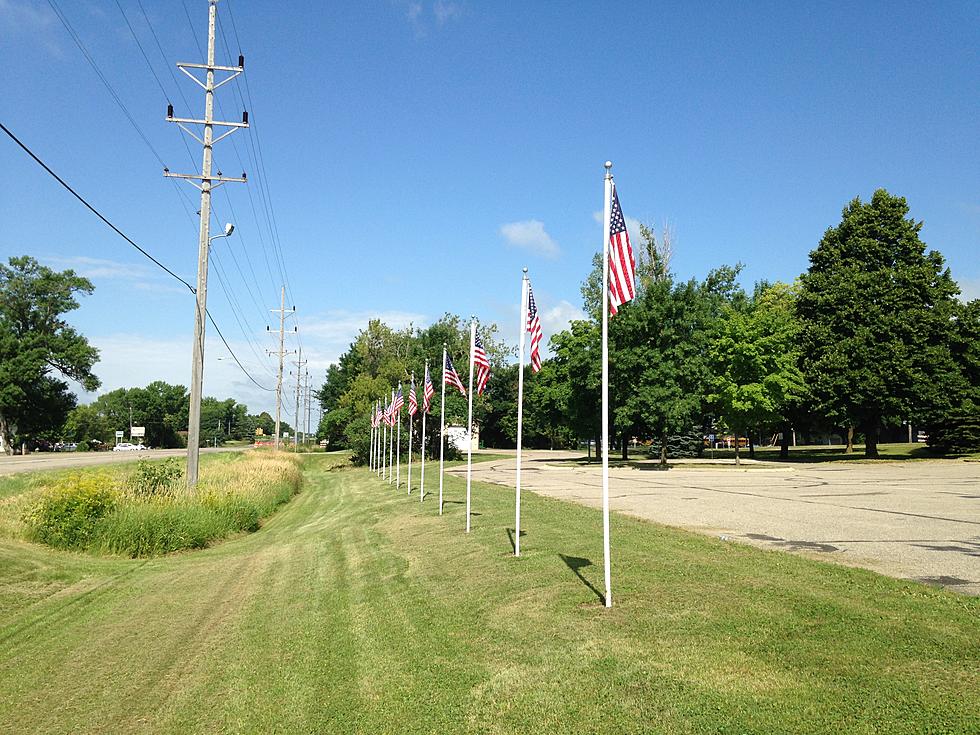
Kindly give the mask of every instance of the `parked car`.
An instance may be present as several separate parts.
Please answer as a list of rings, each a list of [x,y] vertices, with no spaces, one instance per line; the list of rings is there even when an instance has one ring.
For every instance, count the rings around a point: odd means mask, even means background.
[[[140,449],[140,446],[127,442],[124,442],[117,444],[113,447],[113,451],[119,452],[122,451],[136,451]]]

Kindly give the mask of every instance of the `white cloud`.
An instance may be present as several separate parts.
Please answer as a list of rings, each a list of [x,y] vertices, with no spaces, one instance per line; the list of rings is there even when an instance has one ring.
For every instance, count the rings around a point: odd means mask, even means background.
[[[559,246],[555,241],[546,231],[543,223],[535,219],[530,220],[506,223],[500,226],[500,233],[510,245],[522,248],[536,254],[555,259],[559,253]]]
[[[555,306],[548,309],[544,309],[540,313],[543,331],[550,333],[554,333],[566,329],[571,321],[584,319],[585,315],[583,311],[566,300],[562,299]]]

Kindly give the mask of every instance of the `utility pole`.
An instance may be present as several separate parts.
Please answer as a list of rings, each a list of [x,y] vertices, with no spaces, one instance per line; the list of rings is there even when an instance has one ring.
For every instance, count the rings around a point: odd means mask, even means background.
[[[243,72],[244,58],[240,54],[237,66],[215,66],[215,35],[217,0],[209,0],[208,47],[206,64],[178,62],[178,68],[205,90],[205,119],[174,117],[173,105],[168,105],[167,120],[175,123],[203,146],[202,174],[175,174],[164,168],[165,177],[185,179],[201,191],[198,274],[197,278],[187,451],[187,487],[195,486],[198,478],[200,433],[200,411],[202,390],[209,246],[209,228],[211,212],[211,191],[226,182],[246,182],[244,171],[241,178],[224,177],[219,170],[216,176],[212,176],[212,149],[215,144],[239,128],[248,127],[248,113],[244,110],[241,122],[226,122],[213,120],[214,91]],[[215,139],[212,130],[215,125],[229,128]],[[207,71],[204,83],[188,69]],[[199,137],[188,125],[203,125],[203,137]],[[229,74],[215,85],[215,71],[224,72]]]
[[[279,309],[270,309],[271,313],[279,313],[280,317],[279,336],[279,348],[277,352],[267,351],[268,355],[278,355],[278,371],[276,393],[275,439],[275,450],[280,449],[281,426],[281,413],[284,363],[284,356],[292,352],[284,349],[285,316],[296,312],[295,307],[289,310],[285,309],[285,286],[281,287],[281,304]],[[268,325],[266,331],[270,331]]]
[[[311,386],[309,369],[306,369],[306,401],[305,420],[304,443],[308,442],[308,436],[310,432],[311,400]]]
[[[292,363],[297,366],[296,379],[295,412],[295,423],[293,441],[294,447],[298,449],[299,443],[299,429],[302,424],[300,417],[302,382],[302,369],[306,362],[302,360],[302,349],[300,345],[298,353],[298,359]]]

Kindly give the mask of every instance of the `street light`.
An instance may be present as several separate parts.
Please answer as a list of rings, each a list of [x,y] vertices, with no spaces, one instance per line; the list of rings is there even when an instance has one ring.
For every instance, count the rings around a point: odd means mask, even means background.
[[[208,241],[209,249],[213,240],[227,237],[231,236],[235,228],[234,224],[230,223],[226,223],[224,232],[225,233],[210,237]]]

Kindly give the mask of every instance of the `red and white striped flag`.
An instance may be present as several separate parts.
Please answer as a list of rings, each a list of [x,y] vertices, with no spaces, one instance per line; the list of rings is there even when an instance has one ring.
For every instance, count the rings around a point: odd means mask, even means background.
[[[612,189],[612,205],[610,219],[609,282],[610,314],[616,315],[619,306],[635,298],[635,261],[624,218],[614,183]]]
[[[410,416],[414,416],[418,410],[418,406],[415,386],[413,377],[411,382],[408,400],[408,412]]]
[[[528,282],[528,301],[527,330],[531,336],[530,345],[530,357],[532,370],[533,374],[541,370],[541,363],[540,346],[543,338],[542,331],[541,322],[529,280]]]
[[[404,400],[401,385],[400,383],[399,386],[395,394],[392,406],[392,414],[394,415],[398,413],[404,405]]]
[[[474,340],[473,363],[477,370],[476,379],[477,384],[476,389],[476,394],[481,395],[485,389],[491,373],[490,363],[479,335],[475,333]]]
[[[423,392],[423,412],[428,413],[431,405],[431,401],[434,395],[434,387],[428,369],[428,365],[426,365]]]
[[[444,367],[443,376],[445,384],[456,387],[464,397],[466,394],[465,388],[454,367],[451,358],[447,352],[446,355],[446,361]]]

